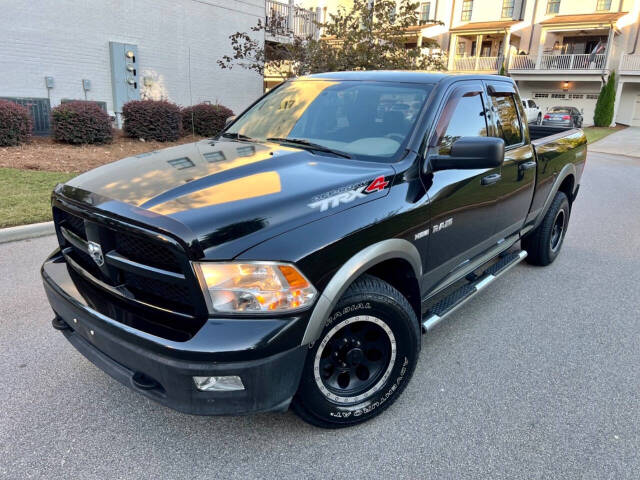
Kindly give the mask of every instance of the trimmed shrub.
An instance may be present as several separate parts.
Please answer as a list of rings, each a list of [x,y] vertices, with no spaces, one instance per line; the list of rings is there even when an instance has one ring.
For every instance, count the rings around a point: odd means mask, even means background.
[[[182,109],[182,118],[183,134],[187,135],[193,133],[202,136],[209,137],[218,135],[224,127],[226,119],[234,115],[232,110],[221,105],[213,105],[203,103]]]
[[[124,128],[123,129],[126,135],[133,138],[141,138],[145,140],[154,140],[162,142],[179,140],[181,132],[181,113],[180,109],[176,104],[163,100],[143,100],[141,101],[131,101],[123,105]]]
[[[613,120],[615,100],[616,91],[615,76],[615,72],[612,71],[607,81],[602,88],[597,101],[594,113],[594,125],[598,127],[609,127]]]
[[[52,109],[52,133],[55,140],[62,142],[74,144],[95,144],[110,143],[113,139],[113,131],[110,117],[106,112],[99,107],[96,103],[87,101],[74,101],[62,104]]]
[[[33,122],[30,114],[27,108],[10,101],[0,100],[0,146],[15,146],[30,140],[33,128]]]

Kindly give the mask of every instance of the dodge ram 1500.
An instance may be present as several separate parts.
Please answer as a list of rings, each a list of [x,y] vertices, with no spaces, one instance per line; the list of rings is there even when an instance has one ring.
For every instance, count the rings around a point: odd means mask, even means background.
[[[341,427],[366,421],[390,406],[403,391],[415,370],[424,334],[524,258],[534,265],[550,265],[561,248],[586,161],[586,138],[581,130],[528,125],[514,81],[503,76],[453,75],[412,72],[348,72],[313,75],[288,81],[263,96],[225,127],[219,137],[128,158],[87,172],[55,188],[51,198],[59,247],[41,267],[44,286],[55,316],[52,324],[89,360],[124,384],[169,407],[192,414],[229,414],[294,409],[304,420],[323,427]]]

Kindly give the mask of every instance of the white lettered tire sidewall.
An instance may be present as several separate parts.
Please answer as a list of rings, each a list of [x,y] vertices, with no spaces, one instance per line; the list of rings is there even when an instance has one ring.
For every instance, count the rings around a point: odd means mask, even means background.
[[[301,403],[306,413],[323,423],[329,423],[336,427],[363,422],[379,413],[392,403],[400,394],[409,380],[415,367],[420,348],[420,335],[416,317],[408,303],[394,288],[378,279],[372,279],[388,288],[394,295],[387,295],[381,292],[366,293],[358,289],[348,291],[327,320],[319,339],[311,345],[304,368],[297,400]],[[383,322],[392,333],[395,344],[395,355],[392,355],[392,365],[383,383],[365,399],[346,403],[329,399],[318,385],[314,370],[316,357],[319,349],[323,347],[323,341],[334,328],[347,320],[357,321],[357,317],[370,317]],[[400,299],[392,298],[399,295]]]

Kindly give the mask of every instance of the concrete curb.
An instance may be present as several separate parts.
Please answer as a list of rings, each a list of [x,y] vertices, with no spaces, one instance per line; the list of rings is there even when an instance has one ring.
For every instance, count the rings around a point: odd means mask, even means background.
[[[39,223],[6,228],[0,229],[0,244],[5,243],[44,236],[51,235],[55,233],[53,222],[42,222],[44,223]]]

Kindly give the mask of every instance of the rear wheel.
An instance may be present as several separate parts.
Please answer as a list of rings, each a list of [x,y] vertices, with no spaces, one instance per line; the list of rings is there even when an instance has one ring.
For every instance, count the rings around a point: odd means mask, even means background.
[[[304,420],[317,426],[328,428],[345,427],[366,421],[380,413],[394,402],[404,389],[414,370],[420,348],[420,332],[416,316],[408,301],[392,286],[376,277],[363,276],[352,285],[343,296],[329,318],[318,340],[311,345],[307,357],[300,386],[292,405],[295,412]]]
[[[545,266],[553,262],[557,256],[561,248],[568,225],[570,214],[570,206],[566,194],[562,192],[558,192],[553,201],[541,224],[532,232],[522,239],[522,248],[528,252],[527,260],[530,264]]]

